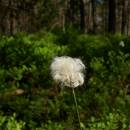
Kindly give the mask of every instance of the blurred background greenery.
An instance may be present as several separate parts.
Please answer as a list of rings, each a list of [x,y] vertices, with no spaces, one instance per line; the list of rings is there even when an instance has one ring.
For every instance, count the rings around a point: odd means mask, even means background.
[[[65,33],[56,34],[44,31],[33,34],[18,34],[11,36],[1,36],[0,41],[0,112],[0,128],[4,130],[45,130],[65,130],[74,130],[78,129],[78,121],[74,107],[74,103],[72,93],[69,88],[65,88],[59,92],[59,87],[54,83],[50,74],[50,64],[55,56],[59,56],[66,55],[81,58],[87,67],[85,77],[85,84],[81,87],[75,89],[79,108],[82,126],[84,130],[126,130],[130,129],[129,123],[130,119],[129,109],[130,107],[130,99],[129,95],[130,91],[129,84],[130,86],[130,57],[129,50],[130,46],[129,43],[130,39],[128,36],[108,35],[104,36],[100,35],[91,35],[74,33],[69,28],[69,31]],[[124,47],[119,43],[122,41],[124,42]],[[69,35],[73,33],[73,36]]]

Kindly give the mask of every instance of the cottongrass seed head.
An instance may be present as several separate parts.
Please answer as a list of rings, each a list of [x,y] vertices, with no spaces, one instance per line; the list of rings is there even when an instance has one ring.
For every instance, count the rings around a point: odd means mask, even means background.
[[[75,88],[76,87],[83,85],[84,81],[84,78],[85,66],[80,59],[76,58],[72,58],[67,56],[61,56],[63,57],[58,57],[54,58],[53,63],[52,61],[51,68],[50,66],[52,76],[55,81],[62,84],[64,86]]]
[[[125,45],[124,41],[120,41],[119,44],[119,46],[124,47],[125,47]]]

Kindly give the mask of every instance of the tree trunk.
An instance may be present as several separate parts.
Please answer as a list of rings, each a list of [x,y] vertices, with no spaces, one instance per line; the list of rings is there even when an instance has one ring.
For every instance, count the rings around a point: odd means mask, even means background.
[[[70,9],[70,15],[69,13],[71,24],[72,26],[75,22],[75,0],[70,0],[70,7],[69,11]]]
[[[87,32],[89,33],[93,33],[93,25],[92,20],[93,22],[92,17],[92,4],[91,0],[88,0],[87,3],[87,8],[86,6],[87,13],[86,22]]]
[[[13,33],[13,23],[14,25],[13,16],[13,11],[11,7],[12,7],[12,0],[9,0],[9,5],[8,5],[10,10],[9,13],[9,17],[10,25],[10,29],[9,32],[11,36]]]
[[[92,30],[93,33],[96,33],[96,11],[95,0],[91,0],[92,5],[91,3],[92,7],[92,21],[93,25]]]
[[[103,29],[105,33],[108,31],[108,1],[105,1],[104,3],[103,14],[103,18],[104,24],[103,22],[104,27],[103,28],[105,29]]]
[[[85,32],[85,8],[84,1],[82,0],[80,0],[79,6],[80,8],[80,27],[81,31]]]
[[[130,37],[130,2],[128,2],[128,20],[127,29],[128,29],[127,33]]]
[[[126,11],[125,12],[126,9],[125,4],[125,0],[122,0],[122,18],[121,29],[121,33],[124,34],[125,32],[126,20],[126,13],[125,15]]]
[[[109,10],[108,23],[108,32],[111,33],[115,33],[116,31],[116,0],[109,0],[108,2]]]

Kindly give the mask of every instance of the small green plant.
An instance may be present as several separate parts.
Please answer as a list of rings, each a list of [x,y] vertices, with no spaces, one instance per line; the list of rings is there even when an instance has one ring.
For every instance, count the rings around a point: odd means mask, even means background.
[[[22,121],[17,121],[15,113],[13,116],[0,116],[0,129],[5,130],[23,130],[25,123]]]
[[[122,130],[126,130],[130,129],[130,127],[129,123],[128,123],[125,115],[121,114],[121,115],[117,113],[109,113],[109,114],[103,117],[100,118],[102,119],[96,119],[95,117],[91,117],[91,118],[86,129],[85,127],[84,130],[119,130],[117,129]]]

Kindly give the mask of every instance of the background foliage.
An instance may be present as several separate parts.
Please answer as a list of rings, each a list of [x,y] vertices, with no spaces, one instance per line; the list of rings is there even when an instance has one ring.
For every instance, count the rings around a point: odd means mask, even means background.
[[[29,35],[27,34],[18,34],[9,37],[5,36],[0,36],[0,129],[7,130],[77,130],[79,128],[71,90],[68,88],[63,88],[63,90],[53,82],[50,73],[50,63],[55,56],[59,56],[66,55],[81,58],[87,67],[85,76],[86,77],[84,86],[75,89],[78,102],[81,120],[81,125],[83,130],[130,130],[130,115],[129,111],[130,105],[130,100],[129,96],[130,90],[129,85],[130,87],[130,55],[129,50],[130,46],[129,44],[130,38],[126,36],[114,35],[98,36],[81,34],[73,30],[67,30],[67,33],[61,32],[50,33],[48,32],[41,32]],[[119,43],[123,41],[124,45]]]

